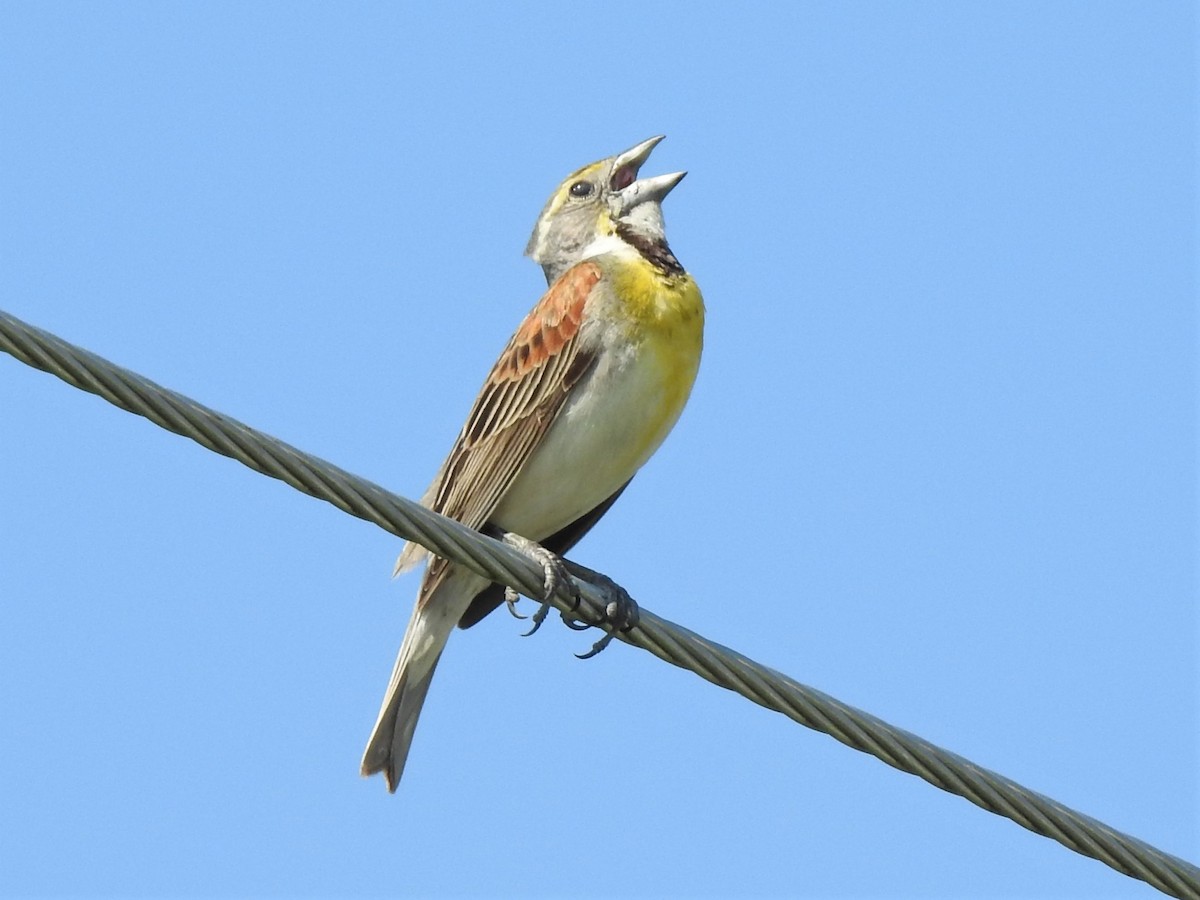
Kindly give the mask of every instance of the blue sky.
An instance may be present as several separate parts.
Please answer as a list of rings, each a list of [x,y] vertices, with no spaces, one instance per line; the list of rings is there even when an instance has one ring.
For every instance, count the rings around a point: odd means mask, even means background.
[[[521,250],[546,195],[574,167],[665,132],[646,172],[690,171],[665,206],[672,247],[703,288],[709,311],[705,358],[692,400],[673,435],[575,557],[621,581],[646,607],[1176,854],[1199,860],[1196,416],[1196,12],[1187,2],[806,3],[719,5],[4,4],[0,21],[0,308],[399,492],[419,496],[452,441],[488,367],[544,284]],[[417,584],[388,579],[398,540],[3,356],[0,379],[0,893],[164,895],[1148,897],[1147,887],[623,645],[585,663],[571,657],[591,640],[556,625],[527,640],[504,614],[451,638],[398,796],[356,772]]]

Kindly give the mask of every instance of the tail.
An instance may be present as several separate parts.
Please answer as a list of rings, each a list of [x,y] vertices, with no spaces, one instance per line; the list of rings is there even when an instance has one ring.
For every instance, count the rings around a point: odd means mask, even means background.
[[[361,772],[365,777],[380,772],[384,773],[389,791],[394,792],[402,775],[416,725],[438,661],[451,632],[463,611],[470,598],[458,603],[454,602],[460,591],[449,583],[443,583],[431,596],[422,591],[407,628],[384,700],[361,763]],[[449,588],[450,597],[444,593]]]

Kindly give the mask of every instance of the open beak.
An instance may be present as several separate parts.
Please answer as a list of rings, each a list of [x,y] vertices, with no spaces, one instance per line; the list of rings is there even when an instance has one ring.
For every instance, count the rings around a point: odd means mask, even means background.
[[[613,163],[613,171],[610,184],[611,190],[618,191],[624,189],[636,180],[640,168],[648,158],[655,147],[664,139],[666,135],[658,135],[640,143],[615,157]]]
[[[645,202],[651,201],[658,203],[682,180],[687,172],[679,172],[642,179],[637,178],[640,169],[655,147],[664,139],[665,135],[659,135],[642,142],[615,157],[610,187],[619,198],[622,214]]]

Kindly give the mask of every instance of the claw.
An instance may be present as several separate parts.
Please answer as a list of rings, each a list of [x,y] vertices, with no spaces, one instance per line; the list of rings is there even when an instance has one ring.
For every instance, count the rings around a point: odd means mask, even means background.
[[[532,626],[529,631],[522,634],[523,638],[531,636],[537,632],[545,620],[551,608],[551,603],[543,602],[531,618]]]
[[[582,600],[582,596],[574,579],[572,579],[572,584],[574,588],[572,606],[570,612],[559,612],[564,625],[573,630],[580,631],[586,630],[592,626],[591,624],[578,619],[575,615],[579,610]],[[568,564],[563,560],[565,569]]]
[[[606,617],[611,626],[600,639],[596,641],[590,650],[583,654],[575,654],[577,658],[586,660],[595,656],[605,649],[616,636],[618,632],[626,633],[636,626],[640,618],[640,611],[635,601],[618,586],[614,585],[624,596],[620,599],[616,599],[609,602],[606,607]]]
[[[615,631],[607,631],[600,639],[595,642],[590,650],[585,653],[579,654],[574,654],[579,660],[586,660],[592,658],[597,655],[606,648],[611,643],[615,636]]]
[[[520,599],[520,594],[510,587],[505,586],[504,597],[508,610],[513,617],[520,620],[528,619],[528,617],[518,612],[515,606]]]

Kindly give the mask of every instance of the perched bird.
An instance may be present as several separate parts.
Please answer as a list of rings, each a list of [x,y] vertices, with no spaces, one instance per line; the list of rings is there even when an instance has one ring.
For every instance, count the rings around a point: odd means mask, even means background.
[[[543,267],[550,287],[525,318],[491,370],[452,449],[421,503],[474,529],[518,534],[555,554],[564,554],[601,518],[673,427],[690,393],[701,357],[704,309],[700,291],[667,245],[660,202],[684,178],[684,172],[639,179],[639,169],[662,138],[654,137],[620,154],[578,169],[554,191],[538,219],[525,253]],[[383,771],[390,792],[397,787],[436,664],[455,625],[468,628],[504,602],[504,587],[437,557],[430,559],[361,768],[364,776]],[[407,544],[395,568],[405,572],[430,554],[420,545]]]

